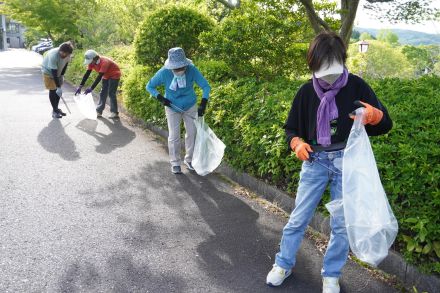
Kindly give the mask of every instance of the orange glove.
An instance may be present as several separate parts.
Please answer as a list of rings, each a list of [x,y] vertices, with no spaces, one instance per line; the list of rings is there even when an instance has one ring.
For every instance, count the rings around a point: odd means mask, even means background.
[[[383,112],[367,103],[366,103],[360,101],[361,104],[365,106],[364,112],[364,116],[363,125],[367,124],[376,125],[382,120],[383,116]],[[350,115],[351,119],[355,119],[355,115]]]
[[[291,139],[290,146],[293,151],[294,151],[297,157],[298,158],[302,161],[308,160],[309,158],[309,152],[313,152],[313,151],[310,145],[301,140],[299,137],[295,137]]]

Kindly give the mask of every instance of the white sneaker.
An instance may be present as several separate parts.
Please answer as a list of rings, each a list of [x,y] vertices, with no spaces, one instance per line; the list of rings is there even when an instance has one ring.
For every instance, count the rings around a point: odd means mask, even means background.
[[[287,277],[291,275],[291,270],[286,270],[280,267],[276,264],[274,264],[272,270],[268,273],[266,281],[266,284],[270,286],[280,286]]]
[[[120,118],[119,117],[118,113],[111,112],[111,115],[110,113],[109,118],[114,119]]]
[[[193,171],[195,171],[194,167],[193,167],[191,162],[187,162],[185,159],[184,163],[188,169],[188,170]]]
[[[323,293],[338,293],[340,292],[340,288],[338,278],[334,277],[323,277]]]

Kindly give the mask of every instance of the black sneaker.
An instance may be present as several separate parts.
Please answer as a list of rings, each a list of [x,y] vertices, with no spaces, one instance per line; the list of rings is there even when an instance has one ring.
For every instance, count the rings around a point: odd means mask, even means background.
[[[62,116],[66,116],[66,113],[62,112],[62,110],[60,109],[58,109],[57,112],[58,113],[62,115]]]
[[[62,118],[63,117],[60,113],[53,111],[52,114],[52,118]]]
[[[191,162],[184,161],[185,166],[186,164],[187,169],[191,171],[195,171],[194,167],[192,166]]]
[[[172,166],[171,168],[171,172],[174,174],[182,174],[181,167],[179,166]]]

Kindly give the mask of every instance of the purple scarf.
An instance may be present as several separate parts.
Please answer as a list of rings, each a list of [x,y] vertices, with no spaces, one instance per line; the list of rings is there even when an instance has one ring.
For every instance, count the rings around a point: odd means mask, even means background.
[[[329,84],[323,80],[316,78],[313,73],[313,86],[316,93],[320,99],[320,104],[317,111],[317,142],[323,146],[327,146],[331,144],[330,122],[338,117],[338,111],[335,100],[335,97],[340,90],[342,88],[347,84],[348,78],[348,70],[344,67],[343,73],[341,75],[333,84]]]

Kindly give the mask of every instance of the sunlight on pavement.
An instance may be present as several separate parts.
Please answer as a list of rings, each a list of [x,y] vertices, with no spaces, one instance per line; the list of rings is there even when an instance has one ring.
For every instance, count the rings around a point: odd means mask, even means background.
[[[22,49],[12,49],[5,51],[0,51],[0,68],[22,68],[41,67],[42,57],[40,54],[33,52],[30,54],[28,50]]]

